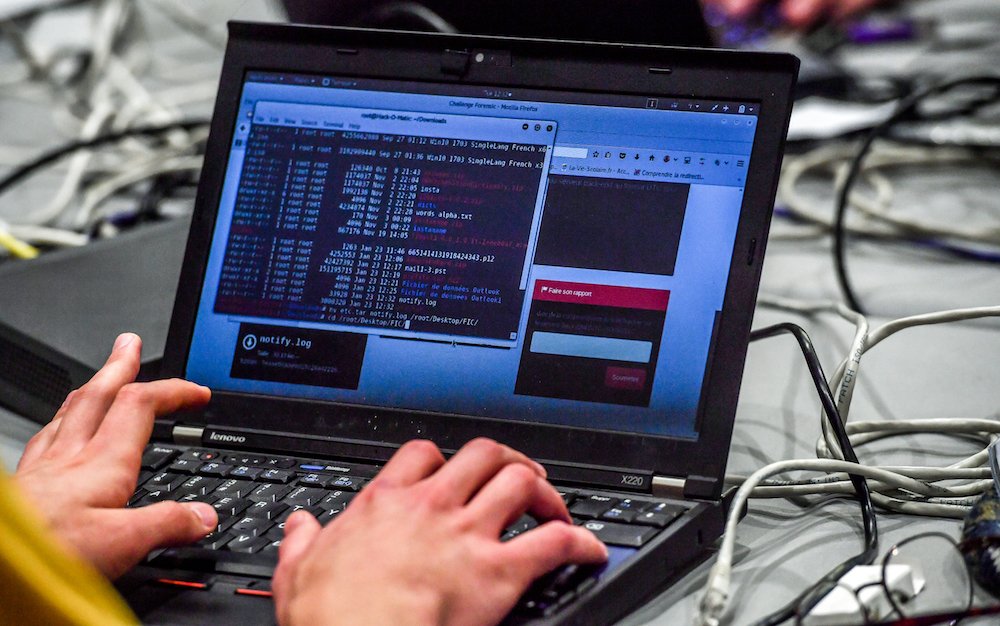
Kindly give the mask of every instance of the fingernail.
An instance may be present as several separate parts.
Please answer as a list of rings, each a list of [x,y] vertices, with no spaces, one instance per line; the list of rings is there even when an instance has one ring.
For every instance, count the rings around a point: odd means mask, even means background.
[[[127,346],[133,342],[137,337],[137,335],[130,333],[121,333],[117,338],[115,342],[113,347],[113,351],[119,350]]]
[[[206,532],[213,530],[218,524],[218,517],[214,508],[209,504],[201,502],[191,502],[182,504],[195,514],[201,522]]]

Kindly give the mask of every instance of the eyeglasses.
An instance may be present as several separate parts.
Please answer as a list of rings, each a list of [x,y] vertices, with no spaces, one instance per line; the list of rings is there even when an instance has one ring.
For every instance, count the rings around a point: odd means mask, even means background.
[[[995,615],[1000,615],[1000,606],[974,606],[975,586],[972,569],[961,549],[970,547],[965,544],[961,546],[949,536],[940,532],[926,532],[904,539],[889,549],[880,565],[878,579],[854,588],[842,584],[838,585],[853,594],[860,612],[860,624],[867,626],[936,626],[940,625],[973,626],[997,625],[998,621]],[[797,624],[808,624],[804,606],[796,621]]]

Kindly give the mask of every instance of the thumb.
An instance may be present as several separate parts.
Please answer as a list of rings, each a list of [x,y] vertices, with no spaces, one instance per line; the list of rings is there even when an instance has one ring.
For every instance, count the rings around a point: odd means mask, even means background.
[[[109,536],[100,556],[93,559],[98,568],[111,578],[119,576],[137,563],[153,549],[189,544],[202,538],[215,529],[218,523],[217,513],[209,504],[199,502],[183,503],[167,501],[135,509],[124,509],[106,510],[101,512],[105,518],[100,527],[114,531],[112,540]]]
[[[295,513],[288,518],[285,527],[285,535],[279,548],[279,562],[272,579],[272,588],[280,623],[289,623],[287,613],[288,605],[293,594],[294,581],[298,567],[303,557],[322,529],[317,520],[307,512],[301,511]]]

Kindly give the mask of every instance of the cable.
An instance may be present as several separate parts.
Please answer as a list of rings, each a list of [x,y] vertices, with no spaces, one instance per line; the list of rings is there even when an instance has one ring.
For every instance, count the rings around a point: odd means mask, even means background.
[[[790,603],[778,611],[758,622],[758,626],[772,626],[789,620],[801,609],[809,610],[834,587],[845,573],[857,565],[873,563],[878,551],[878,537],[877,522],[868,484],[860,474],[849,474],[850,479],[861,507],[865,538],[863,551],[837,566]],[[795,324],[784,323],[755,331],[750,334],[751,342],[773,337],[783,333],[789,333],[796,339],[805,360],[828,422],[837,437],[840,448],[849,462],[859,463],[845,429],[834,398],[811,340],[804,329]]]
[[[854,310],[864,314],[864,310],[848,275],[845,250],[846,243],[845,218],[851,195],[851,191],[861,172],[862,165],[874,142],[900,120],[914,112],[922,101],[930,97],[950,90],[961,85],[983,85],[993,87],[1000,86],[1000,76],[978,76],[954,79],[920,90],[901,101],[895,112],[888,118],[874,127],[862,142],[850,165],[847,175],[837,194],[837,202],[833,230],[833,251],[837,279],[846,302]]]
[[[63,158],[80,150],[94,148],[120,141],[127,138],[145,136],[156,136],[169,131],[178,129],[189,130],[208,125],[208,120],[198,119],[187,119],[164,124],[146,125],[110,133],[87,140],[78,140],[69,142],[59,147],[48,151],[16,169],[0,179],[0,196],[17,183],[41,169]]]
[[[969,260],[1000,263],[1000,253],[957,244],[966,241],[976,246],[1000,246],[1000,228],[979,228],[926,220],[891,211],[895,192],[894,185],[881,172],[886,169],[906,166],[975,163],[980,163],[991,155],[968,149],[882,145],[866,157],[861,175],[875,193],[870,195],[852,191],[850,198],[851,207],[868,219],[868,223],[844,224],[849,235],[876,240],[898,240]],[[814,172],[831,175],[836,189],[841,185],[854,150],[846,143],[830,146],[823,146],[798,156],[786,158],[779,181],[778,198],[775,215],[811,225],[811,230],[795,232],[794,238],[818,237],[832,230],[832,218],[811,209],[817,204],[813,197],[799,192],[800,181],[808,174]],[[781,238],[781,233],[775,233],[775,239]]]
[[[772,296],[761,296],[760,304],[809,315],[834,313],[855,325],[855,336],[848,355],[838,366],[826,391],[819,391],[822,400],[829,393],[836,399],[836,406],[844,433],[825,431],[817,444],[818,459],[783,461],[766,466],[747,477],[727,475],[727,482],[741,484],[730,509],[717,560],[710,573],[700,607],[697,624],[712,626],[719,624],[728,606],[735,532],[742,511],[751,497],[796,497],[819,494],[857,494],[852,475],[866,477],[872,504],[886,510],[907,514],[963,519],[980,494],[992,488],[985,447],[1000,436],[1000,419],[941,419],[847,422],[853,391],[859,379],[862,356],[881,342],[904,329],[924,325],[1000,316],[1000,306],[939,312],[894,320],[870,332],[866,317],[838,302],[806,302]],[[947,434],[971,439],[982,444],[980,451],[947,467],[873,467],[832,457],[837,454],[856,459],[855,447],[896,436],[920,433]],[[837,584],[838,572],[845,573],[853,561],[860,563],[863,554],[842,564],[793,601],[758,624],[774,625],[800,615],[821,599],[824,594]],[[820,471],[831,475],[816,479],[768,480],[772,476],[793,470]],[[780,332],[772,328],[753,333],[754,340]],[[816,372],[822,377],[822,369],[809,366],[818,390],[825,386],[816,382]],[[822,401],[825,415],[830,417],[828,398]]]

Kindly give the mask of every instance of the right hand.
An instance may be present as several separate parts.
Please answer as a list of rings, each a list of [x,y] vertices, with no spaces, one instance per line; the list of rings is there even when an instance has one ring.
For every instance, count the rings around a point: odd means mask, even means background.
[[[885,0],[779,0],[779,10],[782,18],[790,27],[802,30],[807,29],[826,19],[840,20],[865,11],[885,2]],[[731,18],[738,20],[749,19],[765,5],[775,0],[703,0],[704,4],[718,9]]]
[[[520,453],[488,439],[470,441],[448,463],[433,443],[415,440],[403,446],[342,514],[323,530],[309,513],[299,512],[288,518],[273,584],[278,619],[283,625],[442,624],[465,626],[497,623],[507,614],[534,579],[565,563],[600,563],[607,559],[607,549],[591,532],[573,525],[561,497],[546,480],[544,469]],[[503,529],[527,511],[545,523],[505,543],[498,541]]]

